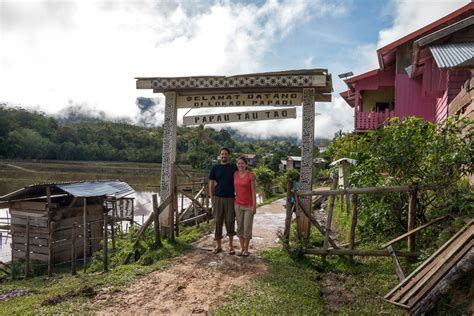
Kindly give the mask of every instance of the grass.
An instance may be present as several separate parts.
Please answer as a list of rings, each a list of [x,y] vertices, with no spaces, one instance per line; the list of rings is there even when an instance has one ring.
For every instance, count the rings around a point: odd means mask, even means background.
[[[357,261],[353,264],[340,257],[329,258],[324,266],[320,257],[306,256],[291,258],[284,250],[274,249],[260,253],[268,265],[268,273],[253,280],[248,286],[235,289],[227,296],[228,303],[224,304],[215,311],[216,315],[236,314],[241,315],[268,314],[291,315],[299,314],[308,315],[337,313],[350,315],[387,313],[392,315],[403,314],[403,311],[385,302],[382,297],[394,286],[398,283],[389,258],[373,258]]]
[[[51,306],[41,304],[48,299],[53,299],[70,292],[76,292],[85,286],[91,287],[97,292],[106,287],[109,292],[119,291],[140,276],[162,269],[168,266],[170,258],[180,255],[190,248],[189,243],[196,240],[211,229],[209,224],[201,224],[199,228],[185,228],[173,244],[163,240],[163,246],[157,249],[150,248],[139,260],[128,265],[119,264],[123,258],[124,251],[119,249],[110,259],[112,268],[106,273],[99,271],[101,264],[101,259],[99,253],[88,269],[88,273],[84,274],[82,270],[74,277],[67,271],[55,273],[53,277],[39,276],[27,279],[10,281],[5,279],[0,285],[0,295],[15,290],[22,290],[27,291],[29,295],[10,299],[0,304],[0,315],[39,314],[63,314],[93,312],[97,306],[88,305],[89,299],[86,295],[80,295]],[[150,229],[149,235],[153,234]],[[148,247],[146,242],[144,247]]]

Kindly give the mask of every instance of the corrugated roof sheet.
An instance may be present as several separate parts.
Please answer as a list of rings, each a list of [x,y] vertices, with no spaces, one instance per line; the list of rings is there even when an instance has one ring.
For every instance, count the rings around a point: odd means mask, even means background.
[[[66,184],[56,185],[61,189],[70,194],[77,197],[109,196],[114,196],[118,198],[122,197],[129,194],[133,193],[134,191],[127,183],[118,181],[111,181],[109,182],[86,182],[80,183]]]
[[[430,50],[437,64],[440,69],[450,68],[469,67],[474,66],[474,41],[469,43],[453,43],[440,45],[436,45],[430,46]]]
[[[96,181],[74,182],[67,183],[63,182],[57,183],[48,183],[36,184],[28,186],[0,197],[0,201],[6,201],[27,199],[36,198],[44,198],[46,194],[46,187],[51,187],[51,196],[62,194],[70,194],[76,197],[112,196],[117,198],[121,198],[135,192],[127,183],[117,180],[109,180],[105,181]]]

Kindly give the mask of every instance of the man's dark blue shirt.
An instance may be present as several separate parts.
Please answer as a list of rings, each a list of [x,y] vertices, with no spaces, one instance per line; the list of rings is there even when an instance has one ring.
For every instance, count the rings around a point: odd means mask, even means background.
[[[236,164],[230,163],[226,164],[217,164],[212,167],[209,178],[210,180],[214,180],[218,183],[215,188],[214,195],[218,197],[234,197],[233,175],[237,168]]]

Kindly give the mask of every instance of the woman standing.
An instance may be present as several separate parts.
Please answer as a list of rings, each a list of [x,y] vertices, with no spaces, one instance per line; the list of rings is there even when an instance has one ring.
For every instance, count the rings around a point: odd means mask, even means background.
[[[237,166],[238,170],[234,172],[235,208],[237,223],[237,234],[239,238],[241,251],[236,255],[245,256],[249,255],[248,247],[249,249],[249,243],[252,236],[253,217],[256,212],[256,187],[255,176],[252,172],[247,170],[248,163],[246,157],[240,156],[237,161]]]

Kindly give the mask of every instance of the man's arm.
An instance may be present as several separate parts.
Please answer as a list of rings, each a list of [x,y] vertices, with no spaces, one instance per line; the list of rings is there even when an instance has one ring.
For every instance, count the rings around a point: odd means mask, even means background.
[[[217,183],[215,180],[209,180],[209,194],[210,198],[212,198],[214,194],[215,187]]]

